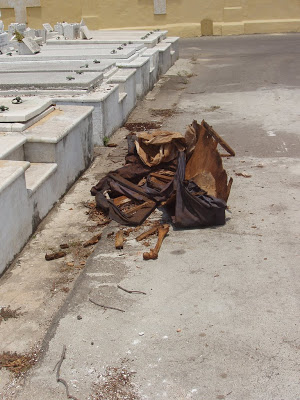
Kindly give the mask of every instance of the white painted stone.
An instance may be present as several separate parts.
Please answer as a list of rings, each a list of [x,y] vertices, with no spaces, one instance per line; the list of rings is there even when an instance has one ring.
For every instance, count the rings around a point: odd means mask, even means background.
[[[53,174],[57,171],[57,163],[31,163],[30,168],[25,171],[26,188],[29,196],[31,197],[51,176]]]
[[[43,25],[44,29],[48,32],[53,32],[53,27],[48,23],[44,23]]]
[[[159,51],[159,75],[161,75],[165,74],[172,65],[171,47],[171,43],[161,42],[156,47]]]
[[[84,96],[73,97],[56,97],[55,102],[59,105],[94,106],[93,116],[93,142],[97,145],[103,145],[103,137],[109,137],[117,129],[123,125],[123,114],[122,105],[119,101],[119,84],[102,84],[99,89]]]
[[[114,83],[119,85],[119,92],[120,100],[122,103],[122,119],[124,123],[128,116],[135,106],[137,98],[136,91],[136,69],[132,68],[133,69],[126,68],[122,68],[117,70],[115,74],[108,79],[108,83]]]
[[[92,39],[92,37],[90,33],[90,32],[86,26],[81,26],[80,29],[81,34],[83,39],[87,39],[88,40]]]
[[[54,31],[58,33],[59,35],[63,35],[64,33],[64,29],[62,23],[58,23],[54,25]]]
[[[122,61],[116,63],[117,67],[124,68],[134,68],[136,71],[136,94],[138,99],[142,98],[148,93],[150,86],[150,58],[146,57],[139,57],[130,62]]]
[[[8,28],[8,32],[12,34],[14,34],[15,31],[19,31],[18,32],[23,34],[26,28],[26,24],[22,23],[11,23]]]
[[[35,36],[37,37],[41,37],[42,39],[42,43],[45,43],[47,39],[47,31],[44,29],[38,29],[40,30],[35,30]]]
[[[80,37],[80,25],[78,24],[63,24],[64,31],[64,35],[66,39],[74,40]]]
[[[0,20],[0,33],[3,33],[4,31],[4,24],[2,20]],[[1,16],[1,10],[0,12],[0,18]]]
[[[4,133],[0,132],[0,160],[11,160],[24,161],[24,150],[23,146],[26,141],[26,138],[21,134]]]
[[[40,47],[33,39],[29,37],[25,37],[22,41],[23,43],[26,47],[25,49],[24,46],[20,46],[19,49],[19,53],[20,55],[24,55],[29,54],[27,55],[36,54],[40,52]]]
[[[24,32],[24,37],[29,38],[30,38],[34,39],[35,37],[35,30],[33,29],[27,28]]]
[[[0,105],[4,105],[4,106],[9,108],[9,110],[0,113],[0,123],[5,122],[25,122],[39,114],[51,106],[53,100],[45,97],[43,98],[35,97],[23,98],[23,103],[19,104],[12,104],[12,98],[2,97],[0,100]],[[1,124],[0,126],[0,132],[1,130]]]
[[[28,141],[24,143],[25,151],[25,159],[29,159],[28,154],[38,158],[42,158],[50,154],[56,162],[37,162],[0,160],[0,226],[6,228],[0,231],[0,275],[8,264],[24,245],[40,221],[49,211],[55,203],[65,192],[82,172],[87,168],[92,158],[93,147],[92,142],[92,107],[70,107],[63,107],[51,119],[47,118],[41,123],[30,128],[24,136]]]
[[[25,178],[25,170],[29,168],[30,163],[25,161],[16,161],[0,160],[0,226],[5,228],[0,230],[0,274],[4,271],[8,264],[24,245],[32,232],[32,213],[30,206],[26,189]]]
[[[5,32],[1,33],[0,34],[0,50],[5,50],[8,46],[9,42],[8,38],[8,34]]]
[[[162,14],[166,14],[166,0],[154,0],[154,14],[158,15]]]
[[[167,37],[167,38],[163,40],[163,44],[164,42],[169,43],[171,43],[171,51],[174,51],[172,59],[172,65],[175,64],[173,63],[179,59],[179,37]]]

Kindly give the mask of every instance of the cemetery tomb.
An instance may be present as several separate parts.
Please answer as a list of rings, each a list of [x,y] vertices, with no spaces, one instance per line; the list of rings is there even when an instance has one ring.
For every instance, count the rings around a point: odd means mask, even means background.
[[[91,59],[89,60],[72,60],[70,61],[66,60],[56,61],[35,61],[21,62],[19,63],[15,60],[8,61],[4,63],[0,63],[0,74],[3,72],[8,72],[12,73],[17,72],[77,72],[100,72],[105,73],[111,69],[116,65],[116,62],[111,60],[95,60]]]
[[[21,133],[1,133],[1,128],[4,123],[0,122],[0,223],[7,226],[6,234],[0,244],[0,274],[4,269],[26,242],[38,223],[48,212],[57,200],[87,167],[91,161],[93,152],[92,129],[92,107],[77,107],[73,105],[61,107],[54,109],[45,117]],[[44,104],[39,107],[41,111],[47,104],[44,98],[24,98],[24,103],[19,104],[18,110],[12,110],[5,120],[12,120],[16,123],[23,123],[25,119],[39,112],[38,104]],[[9,102],[8,98],[1,98],[0,103]],[[17,197],[18,201],[11,201]],[[9,113],[9,109],[3,113]]]
[[[40,53],[32,55],[19,55],[15,52],[10,56],[6,54],[1,55],[0,62],[6,62],[9,60],[16,59],[19,61],[37,61],[70,60],[103,59],[128,59],[133,56],[137,57],[138,55],[136,49],[131,47],[126,46],[121,50],[117,50],[114,46],[106,48],[90,48],[88,45],[83,48],[76,48],[76,46],[71,46],[67,48],[62,49],[50,46],[45,46]]]
[[[22,89],[29,90],[37,89],[38,90],[63,90],[67,89],[78,90],[92,90],[97,85],[101,84],[103,78],[103,74],[99,72],[85,72],[81,74],[72,73],[56,71],[57,72],[21,72],[17,73],[1,72],[0,90],[4,91],[11,90],[15,92]]]

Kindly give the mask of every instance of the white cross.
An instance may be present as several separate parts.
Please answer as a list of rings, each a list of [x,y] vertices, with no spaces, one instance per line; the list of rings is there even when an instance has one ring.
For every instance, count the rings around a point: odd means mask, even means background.
[[[17,23],[26,23],[27,21],[27,16],[26,7],[41,7],[40,0],[0,0],[0,9],[3,8],[14,8],[15,12],[15,19]]]
[[[158,15],[161,14],[166,14],[166,0],[154,0],[154,14]]]

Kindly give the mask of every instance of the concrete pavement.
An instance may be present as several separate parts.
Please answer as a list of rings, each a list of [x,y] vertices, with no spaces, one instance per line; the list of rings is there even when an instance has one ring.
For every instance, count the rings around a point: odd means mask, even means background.
[[[300,57],[296,50],[300,35],[273,35],[265,36],[182,39],[181,59],[135,109],[129,118],[130,122],[157,120],[163,123],[162,128],[184,132],[185,126],[195,119],[204,119],[220,133],[236,151],[236,158],[224,158],[225,167],[234,179],[225,226],[198,230],[171,230],[156,261],[142,261],[142,253],[145,248],[137,244],[132,233],[122,251],[115,250],[113,239],[106,236],[117,228],[114,223],[108,227],[64,303],[54,318],[43,343],[41,359],[28,374],[22,385],[11,384],[2,399],[62,400],[66,398],[64,387],[56,382],[54,367],[61,355],[63,345],[67,345],[67,354],[61,368],[61,376],[68,382],[71,394],[81,399],[142,399],[157,400],[164,399],[299,400],[299,262],[297,257],[299,245],[299,102],[300,94],[298,68]],[[123,309],[124,313],[114,310],[104,310],[89,302],[89,298],[101,303]],[[146,295],[128,294],[117,288],[118,284],[128,289],[145,291]],[[251,177],[235,176],[238,172],[246,172]],[[122,140],[124,131],[119,131],[115,139]],[[152,218],[161,218],[158,211]],[[89,199],[89,185],[85,195]]]

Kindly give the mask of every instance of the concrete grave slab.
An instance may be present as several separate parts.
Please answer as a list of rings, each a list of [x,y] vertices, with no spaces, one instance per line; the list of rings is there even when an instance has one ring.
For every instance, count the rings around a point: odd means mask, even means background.
[[[87,46],[84,48],[76,48],[76,46],[70,46],[70,48],[62,48],[64,49],[48,47],[46,46],[40,53],[32,55],[19,55],[15,52],[11,57],[5,54],[0,57],[0,62],[6,62],[9,60],[15,59],[19,61],[32,61],[37,60],[41,61],[66,60],[74,60],[99,59],[128,59],[133,56],[137,56],[137,52],[135,48],[131,48],[127,46],[121,50],[117,50],[113,47],[114,48],[90,48]]]
[[[39,97],[34,97],[22,99],[24,101],[20,104],[12,104],[12,98],[2,97],[0,100],[0,104],[5,106],[9,108],[9,110],[0,113],[0,123],[5,122],[25,122],[41,113],[51,106],[52,100],[48,98],[44,97],[43,98]],[[0,126],[0,132],[1,130],[1,124]]]
[[[46,90],[61,89],[59,90],[69,89],[88,90],[101,83],[103,79],[103,74],[100,72],[85,72],[82,74],[63,72],[27,72],[23,73],[1,73],[0,90],[8,90],[29,89]]]
[[[49,114],[54,111],[54,106],[50,106],[49,108],[32,118],[25,122],[16,122],[8,123],[8,122],[0,124],[0,130],[3,132],[22,132],[45,117]]]
[[[96,60],[101,62],[95,62],[91,59],[89,60],[75,60],[67,61],[69,60],[53,61],[31,61],[19,63],[15,61],[0,63],[0,74],[3,72],[8,72],[12,73],[17,72],[50,72],[57,71],[64,72],[62,71],[69,72],[79,71],[88,72],[101,72],[105,73],[116,65],[116,62],[112,60]]]

